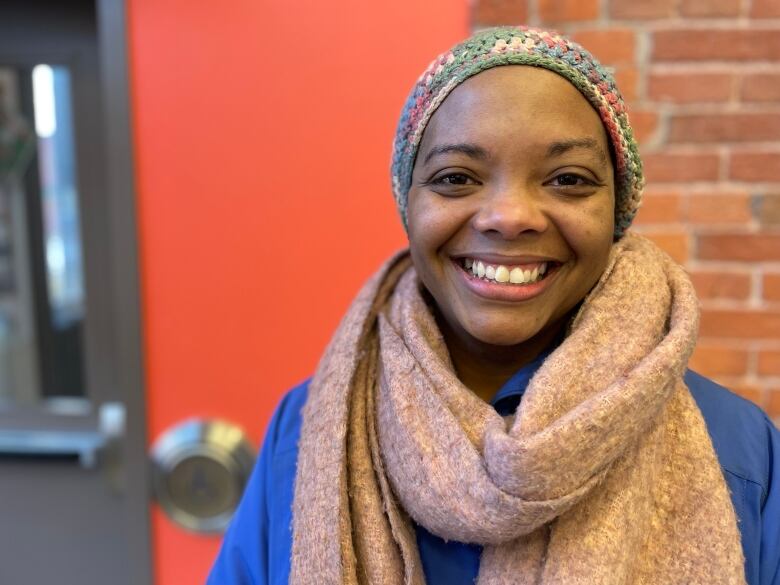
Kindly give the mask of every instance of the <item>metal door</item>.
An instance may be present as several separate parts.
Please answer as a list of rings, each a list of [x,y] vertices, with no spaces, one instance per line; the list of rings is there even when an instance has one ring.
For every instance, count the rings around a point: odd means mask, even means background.
[[[284,391],[311,374],[328,338],[362,282],[390,254],[405,243],[390,191],[388,165],[394,128],[408,90],[433,56],[467,34],[468,3],[462,0],[326,1],[252,0],[222,3],[181,0],[128,0],[132,88],[142,260],[148,426],[152,443],[190,417],[219,418],[241,426],[257,446],[273,409]],[[152,537],[157,585],[202,584],[220,543],[219,535],[196,533],[176,524],[155,505],[152,516]],[[206,486],[194,474],[192,484]]]
[[[123,4],[112,1],[5,0],[0,7],[0,519],[0,583],[11,585],[52,583],[137,585],[150,582],[148,502],[133,193],[129,141]]]

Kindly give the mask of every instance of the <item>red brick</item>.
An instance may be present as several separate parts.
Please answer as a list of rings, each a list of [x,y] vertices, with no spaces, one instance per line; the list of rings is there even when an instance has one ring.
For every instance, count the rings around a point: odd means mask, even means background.
[[[763,278],[762,288],[763,292],[763,298],[769,301],[780,301],[780,274],[765,274]]]
[[[769,228],[780,227],[780,194],[767,194],[755,197],[753,208],[757,218],[761,226]]]
[[[776,419],[780,416],[780,389],[774,389],[769,392],[767,403],[766,411],[769,416]]]
[[[472,22],[476,25],[513,25],[527,22],[528,17],[527,0],[479,0],[472,3]]]
[[[683,264],[689,259],[689,238],[687,233],[683,232],[642,232],[643,235],[654,242],[677,262]]]
[[[730,194],[706,195],[690,195],[688,202],[688,210],[687,217],[690,222],[696,224],[746,224],[752,219],[751,206],[751,199],[748,193],[732,193]]]
[[[711,344],[699,343],[696,348],[689,362],[691,368],[704,375],[712,377],[723,375],[743,375],[747,372],[748,356],[747,351]]]
[[[649,185],[658,182],[714,181],[718,179],[719,169],[719,158],[716,153],[671,153],[667,150],[663,152],[643,154],[644,171]]]
[[[599,17],[599,0],[539,0],[539,15],[542,20],[546,22],[561,22],[593,20]]]
[[[726,386],[736,394],[746,399],[763,408],[765,404],[766,400],[764,392],[761,387],[753,384],[740,383]]]
[[[702,309],[700,332],[703,337],[733,338],[748,339],[780,339],[780,310],[722,310],[706,308]]]
[[[760,351],[758,355],[758,371],[759,375],[776,376],[780,376],[780,350],[767,350],[763,351]]]
[[[737,180],[746,181],[763,182],[780,181],[780,152],[734,152],[730,154],[729,167],[729,178]]]
[[[671,17],[675,15],[675,10],[676,0],[612,0],[610,4],[610,17],[620,19],[655,19]]]
[[[748,74],[743,77],[740,97],[742,101],[751,102],[775,102],[780,101],[780,74],[776,73],[756,73],[752,74]]]
[[[635,32],[631,29],[602,28],[602,29],[579,31],[573,35],[573,39],[584,47],[596,57],[601,62],[608,65],[613,65],[633,63],[635,55]]]
[[[743,300],[748,298],[751,288],[751,280],[750,275],[745,273],[718,271],[691,271],[691,278],[696,290],[699,298],[708,300],[715,299],[726,299]]]
[[[777,0],[753,0],[751,9],[750,16],[754,18],[775,18],[780,17],[780,2]]]
[[[638,96],[638,88],[639,72],[637,68],[632,66],[616,66],[614,74],[615,82],[625,101],[630,104],[636,100]]]
[[[752,142],[763,141],[780,141],[780,113],[750,113],[697,114],[673,116],[670,121],[669,143],[692,142],[748,141]]]
[[[698,258],[706,260],[745,261],[780,261],[780,234],[711,234],[698,236]]]
[[[642,204],[634,223],[636,225],[642,225],[662,223],[673,223],[680,222],[682,218],[681,203],[681,195],[678,193],[660,193],[646,192],[643,197]]]
[[[645,109],[632,109],[629,113],[630,122],[636,139],[641,144],[652,140],[654,134],[658,126],[659,115],[656,111]]]
[[[680,4],[680,12],[682,16],[693,17],[722,17],[737,16],[740,14],[741,0],[682,0]]]
[[[679,30],[665,30],[654,32],[653,39],[652,60],[656,62],[667,61],[690,61],[713,60],[740,61],[780,61],[780,29],[740,30],[731,29],[701,30],[697,29]]]
[[[716,73],[653,73],[648,80],[648,97],[652,100],[676,103],[708,103],[728,101],[731,95],[733,79],[731,75]]]

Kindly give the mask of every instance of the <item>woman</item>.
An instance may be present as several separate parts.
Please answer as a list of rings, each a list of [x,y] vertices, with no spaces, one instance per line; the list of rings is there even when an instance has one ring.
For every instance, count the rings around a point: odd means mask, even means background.
[[[399,124],[393,159],[393,189],[409,238],[409,252],[396,255],[364,286],[334,336],[313,379],[288,394],[274,415],[258,465],[211,574],[211,583],[507,584],[512,583],[741,583],[780,584],[780,481],[771,475],[780,465],[780,436],[760,410],[685,368],[697,334],[698,304],[686,273],[650,242],[626,232],[639,205],[643,182],[639,157],[622,100],[609,74],[581,47],[553,33],[526,28],[498,28],[478,33],[432,63],[412,91]]]

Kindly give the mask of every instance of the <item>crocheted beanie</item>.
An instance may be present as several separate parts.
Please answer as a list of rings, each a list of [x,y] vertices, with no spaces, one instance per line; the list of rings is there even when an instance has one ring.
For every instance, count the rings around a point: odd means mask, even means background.
[[[615,240],[619,239],[630,225],[639,207],[644,181],[640,156],[628,119],[625,104],[612,76],[593,56],[578,44],[554,32],[526,27],[499,27],[480,31],[434,60],[419,78],[406,101],[397,129],[393,147],[392,184],[395,199],[405,227],[407,227],[407,201],[415,159],[426,126],[434,112],[454,88],[470,77],[493,67],[505,65],[527,65],[545,68],[562,76],[575,86],[594,108],[603,123],[613,151],[615,170]]]

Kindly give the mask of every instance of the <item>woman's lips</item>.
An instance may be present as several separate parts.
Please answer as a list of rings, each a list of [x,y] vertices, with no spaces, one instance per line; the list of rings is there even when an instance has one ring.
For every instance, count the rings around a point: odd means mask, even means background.
[[[544,278],[532,283],[522,284],[499,283],[491,280],[487,280],[474,275],[463,267],[462,260],[453,260],[453,265],[466,286],[475,294],[483,298],[490,300],[517,302],[531,299],[543,293],[555,278],[561,265],[557,264],[549,264]]]

